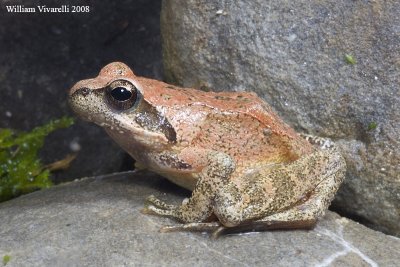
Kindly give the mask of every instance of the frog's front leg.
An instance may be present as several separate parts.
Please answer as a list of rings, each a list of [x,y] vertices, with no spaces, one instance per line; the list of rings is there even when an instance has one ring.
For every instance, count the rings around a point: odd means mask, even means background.
[[[147,205],[143,211],[144,213],[172,217],[185,223],[203,222],[213,214],[213,208],[214,200],[219,189],[228,182],[230,174],[234,171],[235,165],[230,156],[224,153],[212,151],[208,153],[208,164],[199,175],[198,181],[194,189],[190,198],[183,201],[182,205],[179,206],[169,205],[151,196],[147,200]]]

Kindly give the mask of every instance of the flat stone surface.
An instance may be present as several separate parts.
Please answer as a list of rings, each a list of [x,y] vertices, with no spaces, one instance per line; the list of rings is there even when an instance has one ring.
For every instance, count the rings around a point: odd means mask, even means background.
[[[400,258],[400,239],[371,230],[359,224],[329,211],[313,230],[278,231],[224,236],[216,240],[210,239],[208,234],[184,232],[170,233],[159,233],[158,229],[164,225],[174,224],[174,220],[141,214],[140,211],[147,196],[153,194],[171,203],[179,203],[189,192],[179,189],[162,178],[146,173],[120,174],[87,179],[62,185],[20,197],[0,204],[0,257],[10,254],[11,260],[6,266],[172,266],[397,266]]]
[[[298,131],[331,138],[336,141],[342,149],[348,165],[347,177],[334,202],[336,209],[342,213],[352,216],[377,229],[400,236],[400,88],[400,0],[355,1],[309,0],[290,1],[241,0],[231,4],[215,0],[188,0],[184,1],[163,1],[161,16],[163,45],[163,55],[166,78],[170,82],[188,87],[228,91],[253,91],[268,102],[282,118]],[[352,64],[345,59],[345,55],[351,55],[356,63]]]

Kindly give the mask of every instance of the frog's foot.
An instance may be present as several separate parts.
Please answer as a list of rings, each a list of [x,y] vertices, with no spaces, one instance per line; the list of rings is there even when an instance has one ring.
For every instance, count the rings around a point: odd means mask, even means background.
[[[184,231],[193,232],[206,232],[211,233],[211,238],[216,239],[224,235],[231,234],[254,232],[258,232],[263,231],[280,229],[278,230],[289,229],[311,229],[315,225],[316,221],[314,220],[306,220],[304,221],[289,221],[291,222],[283,221],[256,221],[233,227],[228,227],[224,226],[219,222],[193,223],[189,223],[177,225],[173,225],[165,226],[160,229],[160,232],[164,233]]]
[[[177,225],[173,225],[163,226],[160,230],[160,232],[164,233],[185,231],[190,232],[206,232],[211,233],[211,238],[216,239],[224,235],[233,234],[253,232],[259,232],[269,230],[301,229],[311,229],[315,226],[316,220],[314,219],[307,220],[281,221],[262,220],[251,222],[236,226],[232,227],[228,227],[224,226],[219,222],[193,223],[189,223]]]
[[[279,221],[265,220],[255,221],[232,227],[221,226],[216,229],[212,232],[212,238],[214,239],[218,238],[223,235],[254,232],[259,232],[273,230],[277,230],[294,229],[298,230],[303,229],[312,229],[316,223],[316,219],[303,219],[305,220],[285,221]]]
[[[160,200],[153,195],[151,195],[146,199],[145,206],[141,212],[144,214],[149,214],[163,216],[176,217],[176,211],[178,210],[178,206],[166,204],[166,203]]]
[[[188,223],[184,224],[176,225],[165,226],[160,229],[160,232],[164,233],[171,232],[185,231],[194,232],[206,232],[211,233],[211,237],[212,239],[216,239],[220,237],[221,235],[233,232],[235,232],[231,230],[236,228],[237,227],[231,228],[223,226],[220,222],[216,221],[217,222],[195,223]],[[238,231],[236,232],[240,232],[242,231]]]
[[[153,195],[149,195],[151,196],[147,197],[146,202],[148,205],[152,205],[152,206],[165,210],[176,210],[177,208],[177,206],[175,205],[166,204],[166,203],[160,200]]]
[[[172,216],[173,218],[173,212],[169,210],[165,210],[160,208],[158,208],[152,205],[147,205],[149,206],[145,206],[141,211],[141,213],[149,215],[169,216]]]
[[[189,200],[184,200],[182,205],[178,206],[173,205],[169,205],[151,195],[146,203],[144,208],[140,211],[144,214],[163,216],[173,218],[181,222],[186,223],[192,223],[201,222],[208,218],[211,214],[212,211],[210,206],[201,207],[194,211]]]
[[[221,227],[221,223],[216,221],[214,222],[208,222],[202,223],[204,222],[196,223],[188,223],[184,224],[174,225],[165,226],[160,229],[160,232],[166,233],[167,232],[188,231],[189,231],[212,232],[217,230],[217,229]]]

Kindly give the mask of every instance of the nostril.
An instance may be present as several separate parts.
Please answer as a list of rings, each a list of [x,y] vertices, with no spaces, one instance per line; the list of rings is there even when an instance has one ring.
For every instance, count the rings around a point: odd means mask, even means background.
[[[88,88],[82,88],[79,90],[81,95],[85,97],[86,96],[90,93],[90,89]]]

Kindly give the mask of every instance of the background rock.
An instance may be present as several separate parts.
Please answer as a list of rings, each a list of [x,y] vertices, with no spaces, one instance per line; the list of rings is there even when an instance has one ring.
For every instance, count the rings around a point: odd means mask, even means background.
[[[214,241],[207,234],[181,232],[164,234],[158,232],[160,226],[177,223],[169,219],[140,214],[146,196],[153,194],[171,203],[179,203],[187,193],[166,181],[150,174],[139,173],[130,175],[124,174],[105,177],[90,178],[26,195],[0,204],[0,216],[2,220],[0,230],[0,257],[7,255],[12,257],[6,267],[21,266],[216,266],[380,266],[396,266],[400,257],[400,239],[371,230],[359,224],[330,212],[318,224],[314,230],[280,231],[224,236]]]
[[[335,208],[348,216],[356,217],[365,223],[388,233],[400,235],[400,41],[400,2],[395,0],[383,1],[284,1],[242,0],[234,3],[208,0],[190,0],[186,1],[163,1],[161,18],[162,26],[164,68],[167,80],[180,85],[205,89],[241,91],[246,90],[256,92],[275,108],[279,115],[299,131],[332,138],[338,142],[343,150],[348,163],[348,176],[334,203]],[[357,63],[351,64],[345,58],[346,54],[351,55]]]
[[[82,1],[66,0],[61,2],[45,0],[41,1],[26,0],[22,2],[25,7],[40,5],[55,7],[59,5],[90,5],[90,13],[6,13],[6,5],[22,4],[14,1],[1,1],[0,8],[0,127],[11,127],[17,129],[28,130],[36,126],[67,114],[72,115],[67,104],[67,90],[76,82],[82,79],[96,76],[103,66],[113,61],[123,61],[131,66],[137,74],[160,79],[162,75],[159,24],[160,0],[93,1]],[[102,129],[92,124],[77,120],[75,125],[69,129],[56,132],[47,139],[43,152],[45,162],[49,163],[61,159],[73,149],[81,148],[78,158],[74,161],[68,171],[57,174],[56,181],[69,180],[80,177],[112,172],[120,169],[126,154],[106,135]]]

